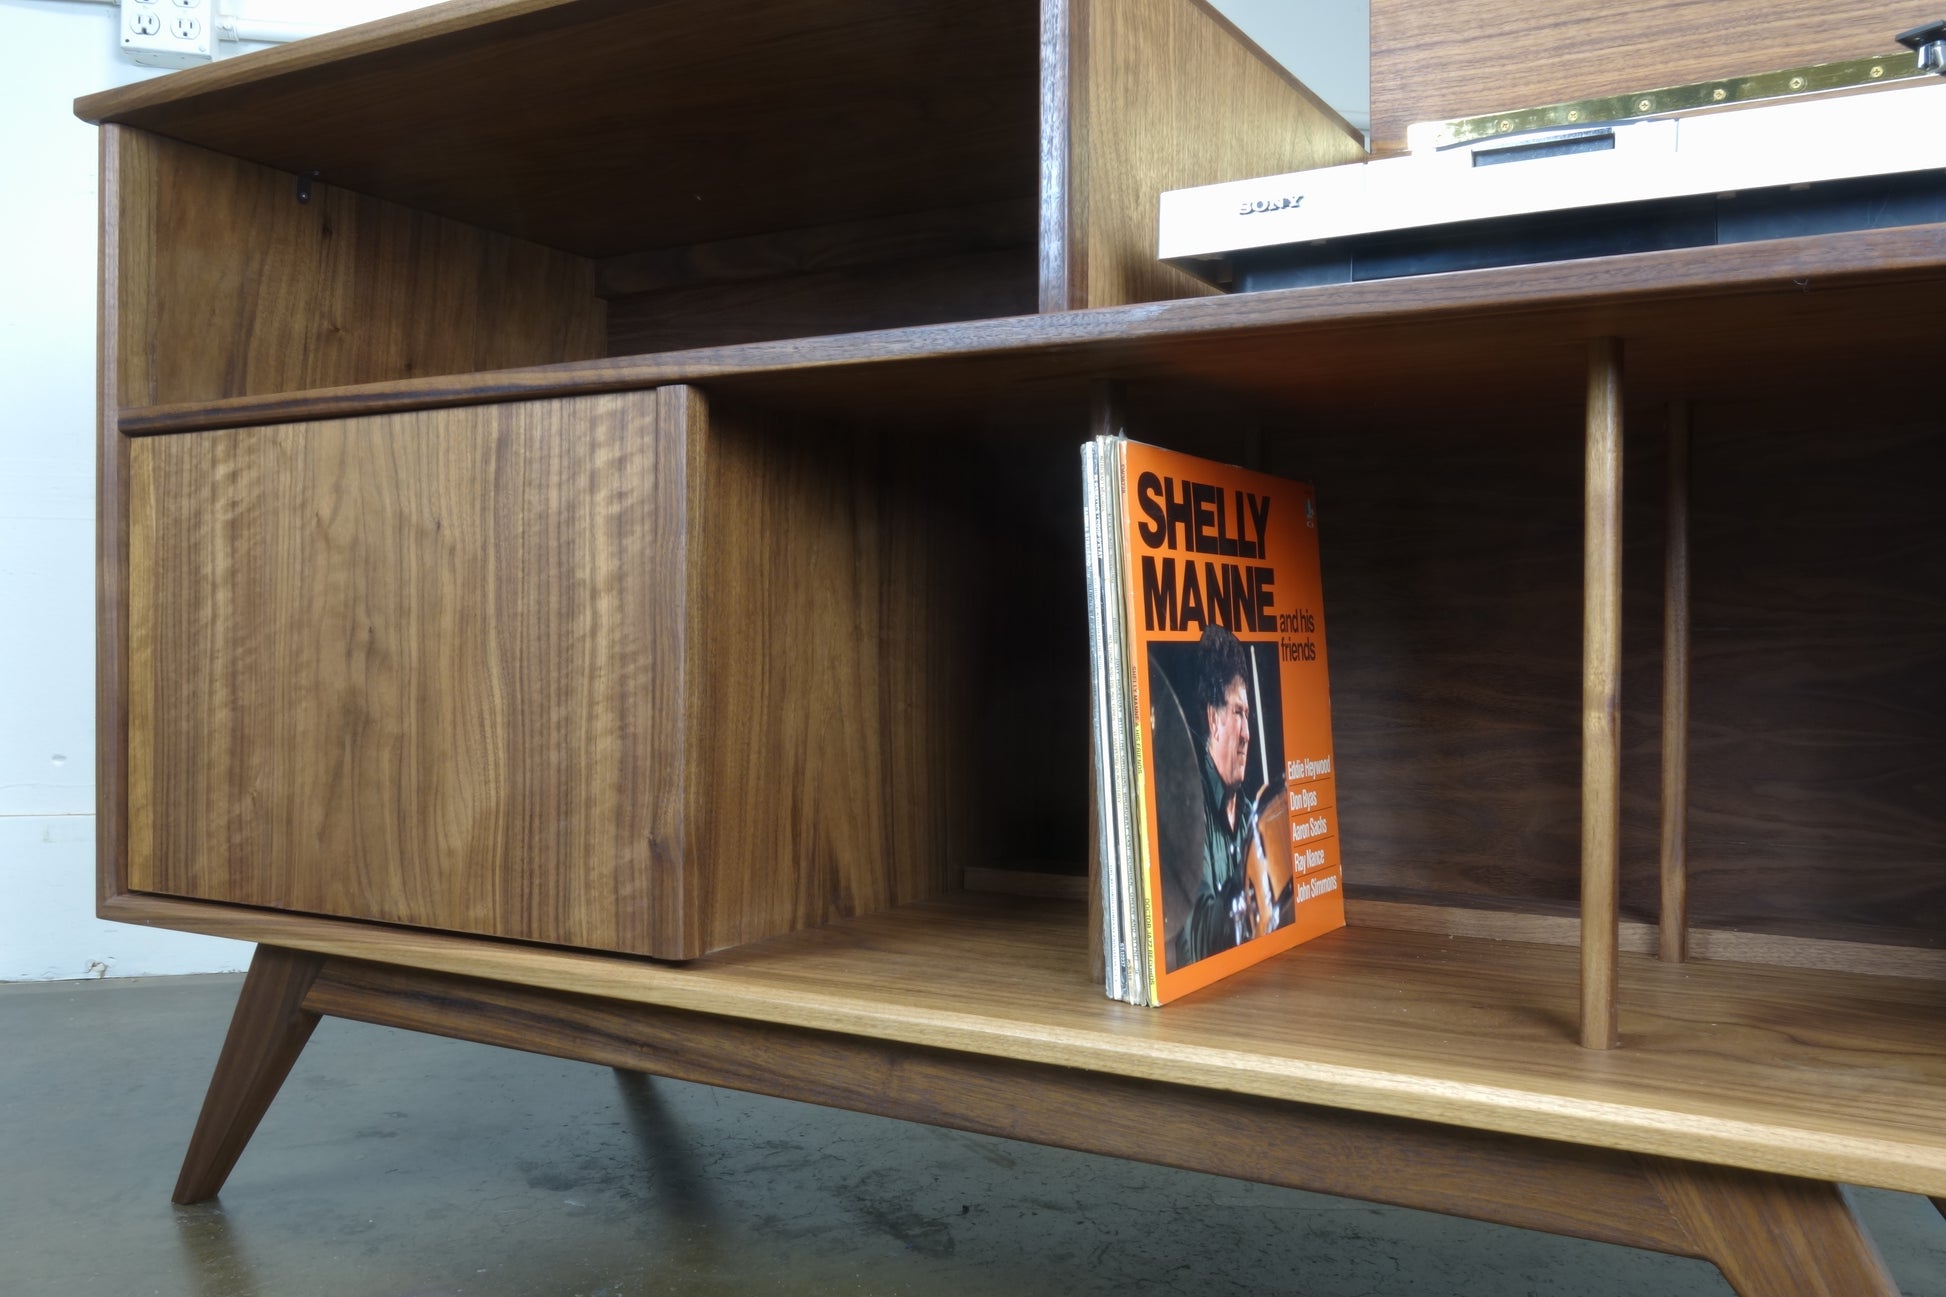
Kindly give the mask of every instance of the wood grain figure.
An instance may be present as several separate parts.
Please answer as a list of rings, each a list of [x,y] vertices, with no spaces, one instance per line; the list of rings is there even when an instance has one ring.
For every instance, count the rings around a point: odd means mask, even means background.
[[[1375,149],[1402,149],[1407,125],[1778,70],[1815,63],[1857,59],[1898,50],[1893,36],[1918,22],[1911,7],[1888,0],[1784,0],[1760,5],[1749,0],[1654,0],[1606,9],[1563,8],[1527,0],[1505,3],[1469,0],[1432,7],[1419,0],[1374,0],[1371,5],[1372,131]]]
[[[1658,1159],[1644,1159],[1648,1175],[1681,1222],[1739,1295],[1775,1294],[1779,1297],[1897,1297],[1901,1289],[1886,1270],[1874,1243],[1856,1219],[1838,1185]]]
[[[137,131],[116,131],[122,152],[119,235],[125,244],[121,257],[117,390],[124,405],[195,401],[594,358],[605,354],[603,314],[589,261],[316,182],[309,203],[297,202],[295,175]]]
[[[969,631],[961,597],[970,552],[955,483],[934,473],[937,460],[920,444],[863,429],[822,425],[715,403],[690,488],[700,538],[692,550],[689,657],[693,664],[688,805],[695,888],[686,910],[698,921],[697,953],[944,893],[957,878],[981,803],[966,763],[968,719],[980,705],[959,653]]]
[[[947,532],[899,443],[846,432],[792,439],[759,418],[710,420],[690,388],[142,440],[132,466],[130,885],[139,890],[675,958],[945,891],[960,806],[949,773],[964,694],[938,645],[951,640]]]
[[[143,890],[640,953],[688,954],[655,880],[683,866],[684,658],[689,417],[679,389],[148,440],[134,447],[131,501],[131,885]]]

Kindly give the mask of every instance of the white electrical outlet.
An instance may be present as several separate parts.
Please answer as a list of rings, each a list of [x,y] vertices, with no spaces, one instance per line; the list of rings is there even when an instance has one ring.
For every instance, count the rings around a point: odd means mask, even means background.
[[[138,64],[178,69],[212,61],[215,38],[214,0],[121,0],[121,48]]]

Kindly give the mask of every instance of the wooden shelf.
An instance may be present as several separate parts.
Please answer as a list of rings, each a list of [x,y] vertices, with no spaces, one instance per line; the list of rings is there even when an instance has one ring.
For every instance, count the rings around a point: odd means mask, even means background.
[[[254,939],[296,949],[725,1016],[1564,1141],[1937,1195],[1946,1194],[1946,982],[1711,962],[1672,966],[1625,954],[1620,968],[1622,1050],[1590,1051],[1576,1045],[1577,963],[1571,947],[1350,927],[1157,1012],[1109,1002],[1087,975],[1083,913],[1075,902],[969,897],[888,911],[727,951],[679,967],[234,908],[126,896],[105,908],[108,917]]]
[[[1454,417],[1509,405],[1571,407],[1581,398],[1587,338],[1617,335],[1627,343],[1630,401],[1644,406],[1680,395],[1699,401],[1760,391],[1771,397],[1844,390],[1897,390],[1934,363],[1934,302],[1946,281],[1946,226],[1932,225],[1331,286],[633,356],[250,397],[125,408],[119,428],[133,436],[692,383],[799,410],[960,422],[1031,402],[1042,418],[1085,400],[1089,384],[1104,377],[1250,395],[1311,418],[1352,419],[1367,426],[1424,415],[1430,399]]]

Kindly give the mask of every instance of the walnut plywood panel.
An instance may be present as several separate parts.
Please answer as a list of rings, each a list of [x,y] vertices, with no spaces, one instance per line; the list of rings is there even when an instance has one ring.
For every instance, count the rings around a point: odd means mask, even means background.
[[[963,659],[969,538],[938,452],[912,440],[721,405],[714,407],[692,489],[698,517],[711,521],[696,554],[690,649],[696,666],[689,797],[690,848],[699,863],[693,909],[703,951],[942,893],[955,883],[978,802],[966,755],[969,715],[978,706]]]
[[[1937,416],[1919,395],[1855,401],[1714,403],[1694,407],[1688,871],[1691,921],[1723,937],[1830,938],[1910,946],[1915,956],[1946,947],[1946,829],[1937,773],[1946,754],[1946,701],[1934,666],[1946,627],[1946,559],[1934,521],[1946,510]],[[1351,895],[1572,914],[1577,758],[1580,412],[1567,405],[1386,428],[1266,421],[1271,470],[1319,485],[1326,587],[1332,603],[1334,717]],[[1665,408],[1632,408],[1626,482],[1621,880],[1623,915],[1652,923],[1659,909]],[[1786,943],[1741,958],[1798,958]]]
[[[1894,52],[1893,36],[1929,16],[1894,0],[1643,0],[1623,6],[1565,6],[1530,0],[1471,0],[1434,4],[1421,0],[1372,0],[1371,110],[1374,147],[1382,151],[1403,148],[1406,127],[1415,121],[1440,120]]]
[[[121,241],[116,389],[122,404],[192,401],[598,357],[604,353],[604,319],[590,262],[319,183],[307,204],[297,202],[295,176],[136,131],[119,129],[110,136],[120,157],[115,236]]]
[[[123,267],[141,267],[153,254],[142,237],[154,232],[138,210],[125,233],[124,185],[143,187],[151,182],[142,169],[149,153],[126,147],[122,128],[106,127],[101,131],[97,315],[96,502],[96,881],[97,895],[101,900],[125,891],[128,709],[127,610],[128,511],[126,498],[129,440],[119,429],[122,313],[126,310],[146,319],[147,301],[139,295],[147,276],[131,273],[131,288],[125,297]]]
[[[1267,422],[1264,436],[1269,471],[1317,484],[1325,595],[1331,618],[1333,718],[1342,831],[1348,896],[1552,907],[1571,915],[1578,901],[1581,822],[1581,678],[1584,408],[1572,402],[1489,418],[1458,413],[1391,428]]]
[[[1700,927],[1689,932],[1685,956],[1726,962],[1767,964],[1850,973],[1946,981],[1946,950],[1911,945],[1874,943],[1863,933],[1856,939],[1784,937]],[[1354,899],[1348,901],[1348,921],[1353,924],[1456,936],[1575,945],[1580,939],[1578,917],[1562,907],[1547,907],[1545,912],[1517,901],[1507,901],[1504,908],[1445,906],[1417,901]],[[1660,924],[1626,921],[1619,925],[1619,949],[1632,954],[1662,954]]]
[[[1020,315],[1036,309],[1031,250],[1023,247],[791,274],[768,279],[693,284],[609,300],[609,350],[623,355],[958,320]]]
[[[1937,411],[1924,401],[1889,399],[1812,405],[1760,401],[1699,406],[1692,413],[1692,597],[1694,601],[1691,703],[1690,906],[1696,923],[1804,936],[1835,928],[1936,948],[1946,946],[1946,697],[1939,670],[1940,646],[1946,639],[1946,545],[1936,521],[1946,512],[1946,448]]]
[[[681,969],[363,925],[131,896],[105,907],[110,917],[261,940],[324,953],[706,1013],[1409,1118],[1929,1194],[1946,1191],[1946,1052],[1940,1038],[1946,983],[1698,961],[1675,967],[1644,953],[1619,959],[1622,1049],[1588,1052],[1576,1043],[1577,959],[1572,948],[1349,927],[1157,1012],[1107,1001],[1086,971],[1085,908],[1078,902],[983,898],[906,907],[715,954]]]
[[[1158,195],[1165,190],[1358,160],[1366,156],[1360,134],[1274,63],[1225,19],[1205,4],[1178,0],[1050,0],[1045,39],[1053,38],[1043,69],[1044,142],[1053,172],[1043,184],[1042,310],[1064,310],[1208,294],[1208,285],[1156,260]]]
[[[129,885],[136,889],[625,951],[663,951],[671,925],[655,881],[684,864],[681,804],[686,459],[691,428],[683,389],[157,439],[132,448]]]
[[[1033,196],[1035,189],[1037,11],[1031,0],[966,5],[945,0],[590,0],[481,3],[474,0],[187,72],[163,88],[116,90],[81,101],[76,110],[87,119],[120,121],[287,171],[321,170],[326,182],[588,257],[606,257],[823,224]]]
[[[609,302],[609,354],[623,355],[925,323],[1026,314],[1035,309],[1034,246],[1037,206],[1030,200],[1015,200],[814,227],[645,252],[605,260],[598,267],[598,289]]]

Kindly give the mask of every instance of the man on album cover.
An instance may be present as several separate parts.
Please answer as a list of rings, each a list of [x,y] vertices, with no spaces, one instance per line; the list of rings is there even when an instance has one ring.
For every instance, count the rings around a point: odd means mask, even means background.
[[[1252,810],[1240,793],[1249,764],[1253,702],[1248,684],[1250,673],[1244,647],[1227,628],[1210,624],[1196,647],[1193,676],[1184,712],[1198,735],[1204,811],[1203,859],[1200,880],[1169,960],[1170,967],[1180,967],[1232,947],[1251,934],[1247,899],[1249,846],[1253,831]]]

